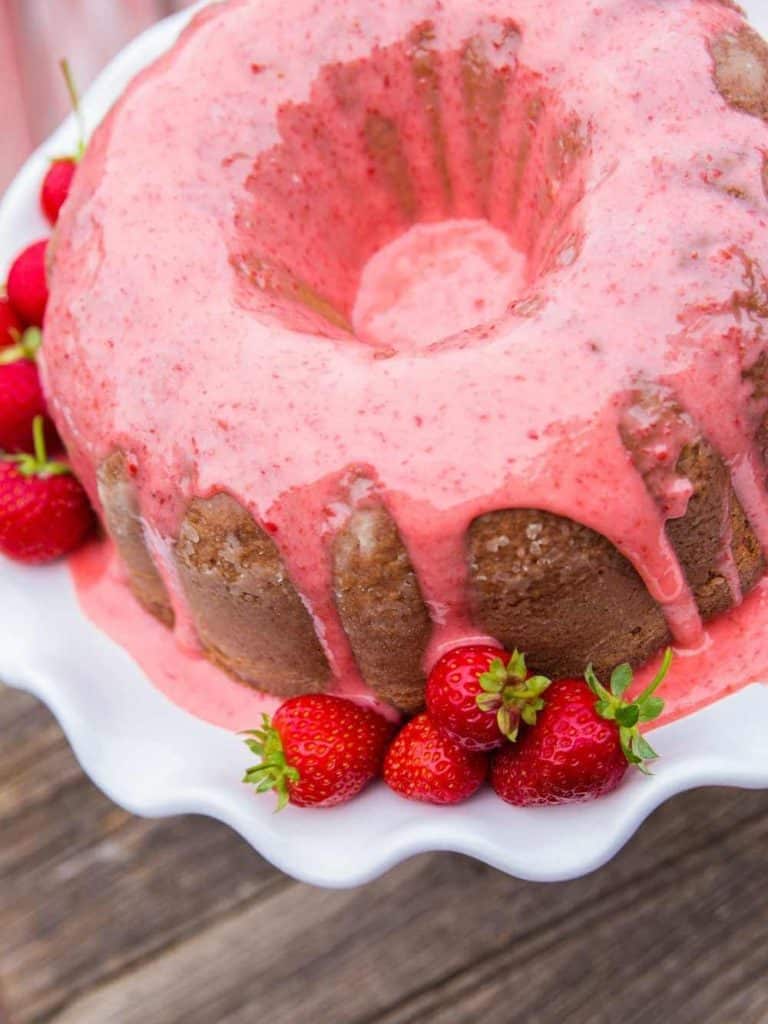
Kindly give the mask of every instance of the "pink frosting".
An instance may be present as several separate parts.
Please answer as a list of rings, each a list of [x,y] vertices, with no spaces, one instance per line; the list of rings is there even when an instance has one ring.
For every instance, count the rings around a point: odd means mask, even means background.
[[[262,713],[272,714],[280,700],[239,684],[195,652],[176,643],[173,634],[143,611],[130,597],[116,553],[110,541],[88,544],[71,559],[70,564],[81,606],[93,622],[128,650],[160,691],[173,702],[214,725],[240,732],[260,723]],[[654,728],[694,712],[752,682],[768,679],[768,582],[765,578],[738,609],[721,616],[707,629],[707,642],[699,651],[680,650],[662,689],[666,707],[662,718],[652,724]],[[634,691],[638,692],[651,680],[658,667],[658,658],[637,673]],[[357,701],[369,703],[361,691],[352,695]],[[392,710],[377,703],[379,712],[392,714]]]
[[[658,475],[655,495],[631,461],[620,432],[638,390],[675,396],[688,415],[664,442],[667,458],[692,434],[706,436],[730,466],[737,495],[764,547],[768,550],[768,494],[754,436],[764,408],[744,374],[761,352],[761,328],[736,299],[765,284],[755,270],[768,256],[767,205],[760,180],[768,126],[728,106],[713,84],[711,39],[742,24],[736,12],[719,3],[573,0],[566,17],[552,18],[550,0],[416,0],[412,3],[233,0],[201,14],[173,51],[137,79],[96,135],[60,224],[42,367],[52,408],[84,483],[97,501],[93,468],[117,446],[136,456],[141,508],[157,547],[169,547],[189,498],[227,489],[270,530],[316,622],[341,688],[361,687],[332,598],[328,543],[345,511],[359,501],[382,501],[398,522],[435,623],[432,653],[474,634],[466,606],[464,533],[474,517],[496,508],[538,508],[573,518],[605,535],[630,559],[664,610],[680,650],[705,652],[711,641],[663,528],[666,516],[684,511],[688,493],[673,472]],[[747,601],[743,615],[762,607],[762,598]]]
[[[243,731],[260,723],[262,713],[271,714],[279,705],[279,700],[237,683],[198,653],[177,643],[173,633],[149,615],[131,598],[117,554],[112,544],[106,541],[89,543],[69,559],[81,606],[93,622],[129,651],[150,679],[170,700],[215,725],[234,731]]]

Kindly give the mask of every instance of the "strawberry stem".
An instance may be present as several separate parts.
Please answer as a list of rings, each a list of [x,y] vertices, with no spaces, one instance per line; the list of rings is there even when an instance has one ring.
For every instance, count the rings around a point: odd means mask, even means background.
[[[72,110],[76,118],[78,129],[78,142],[74,160],[78,163],[85,154],[86,146],[86,134],[84,117],[79,94],[74,77],[68,60],[62,58],[60,66],[66,86]]]
[[[621,749],[629,763],[635,765],[645,774],[651,774],[646,764],[659,756],[640,732],[640,724],[659,718],[664,709],[664,701],[654,695],[666,676],[672,661],[672,650],[667,647],[658,671],[650,683],[635,700],[625,700],[624,695],[633,682],[632,668],[627,664],[622,664],[615,669],[611,677],[610,690],[600,683],[591,664],[586,668],[585,679],[590,689],[597,698],[595,708],[598,714],[606,720],[614,722],[618,726]]]
[[[45,438],[45,418],[41,415],[37,415],[32,422],[34,453],[0,454],[0,461],[9,462],[16,464],[21,475],[25,477],[38,477],[45,478],[53,476],[72,474],[71,468],[62,461],[48,461]]]
[[[545,703],[542,696],[552,681],[543,676],[529,676],[524,654],[515,649],[506,666],[501,658],[494,658],[487,671],[478,677],[482,692],[475,697],[478,708],[485,712],[496,712],[498,726],[502,734],[513,743],[517,741],[521,720],[529,725],[534,725],[539,711],[543,710]]]
[[[15,344],[0,351],[0,366],[10,364],[23,359],[36,360],[43,338],[41,330],[37,327],[29,327],[21,334],[13,327],[10,332]]]
[[[34,451],[36,459],[40,465],[44,465],[47,460],[47,454],[44,430],[44,421],[42,416],[38,415],[33,419],[33,433]]]
[[[661,664],[657,673],[651,682],[638,698],[637,703],[642,703],[654,694],[661,684],[666,676],[673,658],[673,653],[671,648],[667,648],[664,653]]]
[[[296,784],[301,778],[296,768],[288,764],[279,733],[272,725],[268,715],[262,714],[262,729],[245,731],[242,735],[249,737],[245,742],[249,749],[261,759],[258,764],[246,770],[242,782],[254,786],[257,793],[275,791],[278,797],[276,812],[282,810],[290,799],[290,784]]]

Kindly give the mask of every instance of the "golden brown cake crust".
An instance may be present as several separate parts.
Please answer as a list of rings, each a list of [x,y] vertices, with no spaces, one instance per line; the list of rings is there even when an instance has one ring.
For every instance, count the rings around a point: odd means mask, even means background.
[[[707,620],[733,606],[734,598],[729,583],[717,567],[723,560],[723,543],[730,531],[731,551],[741,588],[746,592],[763,575],[764,563],[759,544],[733,491],[728,471],[717,453],[705,441],[685,447],[677,463],[677,472],[689,480],[693,488],[684,517],[668,520],[666,531],[694,594],[702,618]]]
[[[550,514],[528,510],[490,513],[474,522],[469,535],[472,607],[477,623],[507,646],[516,646],[528,653],[531,666],[554,675],[581,674],[589,660],[604,673],[623,661],[639,664],[670,639],[663,615],[632,566],[606,540],[585,527]],[[706,620],[732,607],[736,600],[727,579],[718,568],[724,560],[723,543],[730,533],[731,551],[741,590],[748,593],[766,569],[759,543],[734,493],[726,467],[710,445],[700,442],[684,447],[675,469],[693,485],[684,516],[667,521],[666,531],[697,602],[702,618]]]
[[[106,528],[116,546],[127,572],[129,583],[134,594],[144,608],[167,626],[173,626],[174,615],[167,591],[146,544],[136,489],[129,471],[128,462],[123,452],[116,451],[100,465],[97,476],[98,491]]]
[[[222,492],[210,498],[193,500],[183,521],[174,554],[180,581],[201,643],[209,659],[238,679],[283,697],[324,689],[330,678],[330,670],[310,616],[287,573],[274,542],[241,505]]]
[[[725,33],[712,43],[712,52],[714,63],[714,80],[719,91],[729,105],[757,117],[768,119],[768,45],[757,32],[745,25],[736,33]]]
[[[363,679],[382,698],[404,711],[415,712],[423,705],[425,681],[422,665],[431,630],[431,622],[410,560],[393,520],[383,509],[356,511],[336,538],[334,546],[334,590],[337,607]]]
[[[510,649],[516,647],[526,652],[531,668],[555,676],[580,676],[590,661],[603,673],[622,661],[641,662],[670,639],[665,619],[631,564],[603,537],[584,526],[549,513],[533,510],[506,510],[487,514],[474,521],[469,532],[470,596],[475,623]]]

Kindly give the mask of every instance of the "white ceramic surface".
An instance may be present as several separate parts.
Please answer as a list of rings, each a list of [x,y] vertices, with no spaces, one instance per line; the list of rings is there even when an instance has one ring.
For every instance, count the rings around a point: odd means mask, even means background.
[[[768,787],[768,688],[755,685],[700,713],[654,732],[654,743],[662,756],[653,779],[633,773],[619,792],[590,805],[530,810],[507,808],[489,792],[458,808],[440,809],[403,802],[379,784],[345,807],[319,813],[291,808],[275,816],[272,798],[256,798],[238,781],[251,757],[237,737],[192,718],[157,692],[129,656],[81,615],[66,566],[28,570],[0,559],[0,679],[40,697],[57,717],[85,771],[113,800],[139,815],[158,816],[189,812],[210,815],[229,824],[266,858],[294,877],[320,885],[346,887],[367,881],[408,856],[428,850],[453,850],[472,855],[520,878],[542,881],[570,879],[598,868],[619,850],[653,809],[673,794],[703,785],[728,785],[749,788]],[[48,233],[36,200],[49,156],[74,149],[75,125],[71,118],[26,164],[0,205],[0,281],[21,245]],[[88,124],[96,125],[133,75],[170,45],[190,16],[187,12],[160,23],[126,48],[101,76],[83,101]],[[768,35],[768,0],[746,2],[755,25]]]

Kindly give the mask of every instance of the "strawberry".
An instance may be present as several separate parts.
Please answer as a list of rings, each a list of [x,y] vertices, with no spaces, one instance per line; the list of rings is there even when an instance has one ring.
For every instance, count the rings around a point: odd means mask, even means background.
[[[42,325],[48,298],[48,290],[45,265],[47,240],[42,240],[28,247],[17,257],[10,270],[7,283],[8,300],[16,313],[25,323],[38,327]]]
[[[69,194],[77,166],[76,160],[70,157],[65,157],[53,160],[45,177],[41,190],[40,198],[42,210],[51,225],[56,225],[61,209]]]
[[[42,335],[38,328],[28,328],[18,339],[18,343],[8,348],[0,349],[0,450],[7,452],[22,452],[31,450],[33,446],[33,419],[39,415],[45,417],[45,436],[49,449],[59,448],[60,444],[54,425],[48,416],[46,403],[42,390],[38,370],[34,360],[42,340]]]
[[[31,564],[40,564],[54,560],[70,552],[83,541],[93,525],[93,514],[84,490],[65,463],[48,461],[45,446],[43,416],[37,416],[34,422],[35,454],[0,455],[0,551],[10,557]]]
[[[53,160],[44,180],[40,196],[42,211],[52,225],[56,224],[62,207],[69,194],[76,169],[85,152],[85,131],[79,95],[67,60],[61,60],[60,65],[70,99],[72,108],[78,122],[79,134],[77,149],[73,155],[57,158]]]
[[[38,370],[35,364],[28,360],[20,360],[8,365],[0,365],[0,449],[6,452],[21,452],[28,451],[33,447],[32,434],[33,421],[37,415],[46,416],[47,412],[45,400],[41,388]]]
[[[7,299],[0,295],[0,353],[6,347],[16,345],[23,329],[21,321]]]
[[[246,772],[243,781],[254,786],[259,793],[274,790],[278,797],[277,810],[281,809],[289,802],[297,806],[330,807],[354,798],[379,772],[393,726],[380,715],[342,698],[325,694],[310,694],[292,698],[283,703],[271,720],[264,714],[262,729],[247,732],[246,744],[260,759],[260,763]]]
[[[488,764],[486,755],[481,752],[467,750],[432,721],[427,713],[422,713],[406,724],[393,741],[387,752],[384,763],[384,780],[396,793],[411,800],[447,805],[460,803],[475,794],[486,777]]]
[[[468,750],[488,751],[502,745],[506,738],[515,742],[521,719],[531,726],[536,722],[536,715],[544,706],[542,695],[551,682],[545,676],[528,676],[524,656],[517,651],[511,656],[496,647],[475,645],[456,648],[443,656],[429,674],[426,692],[426,705],[430,718]]]
[[[564,679],[552,683],[547,693],[546,704],[535,726],[527,730],[516,745],[505,747],[495,757],[491,771],[491,784],[498,795],[509,803],[521,806],[567,803],[594,799],[615,789],[623,779],[629,765],[636,765],[647,774],[646,762],[657,758],[656,753],[640,732],[639,724],[659,718],[665,703],[654,694],[667,673],[671,660],[671,651],[667,649],[658,673],[647,688],[633,701],[623,699],[633,680],[632,669],[625,663],[613,672],[609,690],[601,685],[590,665],[584,679]]]

